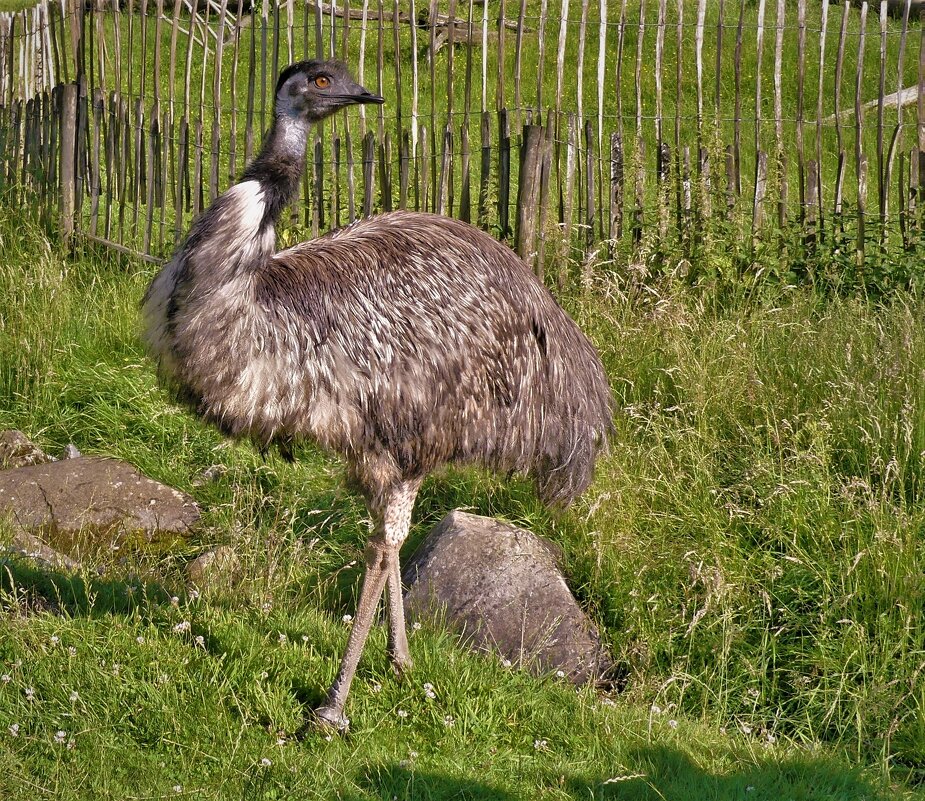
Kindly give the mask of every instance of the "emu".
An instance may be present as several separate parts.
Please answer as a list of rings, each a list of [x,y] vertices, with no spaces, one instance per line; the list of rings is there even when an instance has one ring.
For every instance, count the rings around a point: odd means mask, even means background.
[[[424,477],[444,464],[467,463],[532,477],[544,502],[566,505],[589,486],[596,457],[612,427],[612,396],[602,365],[592,345],[523,261],[507,247],[467,223],[431,214],[397,211],[369,218],[276,253],[274,225],[295,195],[304,167],[310,125],[350,104],[385,102],[354,82],[340,62],[302,61],[284,68],[277,82],[273,122],[260,151],[238,181],[197,217],[172,259],[151,282],[142,302],[144,343],[158,365],[160,377],[190,409],[231,437],[249,439],[263,449],[276,445],[287,455],[293,442],[309,439],[345,459],[349,483],[363,495],[373,524],[358,608],[337,677],[315,714],[319,723],[346,730],[345,701],[383,590],[387,590],[388,652],[398,674],[410,667],[399,566],[399,549],[408,534],[413,504]]]

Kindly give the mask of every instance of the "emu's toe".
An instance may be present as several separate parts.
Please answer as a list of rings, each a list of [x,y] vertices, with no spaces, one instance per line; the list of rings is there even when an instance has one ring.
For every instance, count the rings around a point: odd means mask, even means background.
[[[396,676],[401,679],[407,676],[413,668],[413,661],[410,655],[402,655],[390,652],[389,656],[393,670]]]
[[[332,706],[324,705],[317,707],[314,711],[314,721],[319,727],[332,729],[340,733],[346,732],[349,726],[349,720],[343,713],[343,711]]]

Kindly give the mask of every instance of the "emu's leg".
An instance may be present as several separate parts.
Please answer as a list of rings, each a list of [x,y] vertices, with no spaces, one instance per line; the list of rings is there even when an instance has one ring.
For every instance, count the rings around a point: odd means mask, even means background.
[[[356,614],[337,676],[329,689],[324,703],[315,710],[315,714],[320,721],[343,731],[349,726],[349,720],[344,714],[344,705],[378,605],[388,574],[392,551],[397,552],[397,547],[389,546],[381,534],[377,534],[370,541],[366,550],[366,571]]]
[[[395,671],[400,676],[411,669],[413,665],[408,645],[404,612],[399,559],[396,551],[394,559],[390,565],[387,582],[389,626],[388,653]]]
[[[390,496],[375,535],[370,539],[366,552],[366,570],[357,611],[338,674],[329,690],[325,702],[314,711],[319,721],[344,731],[350,723],[344,714],[345,702],[384,587],[392,575],[398,580],[398,567],[399,549],[408,532],[412,508],[419,483],[405,483]],[[401,635],[404,635],[404,617],[400,614]],[[407,639],[403,636],[405,652],[407,656]],[[400,584],[398,590],[398,603],[401,604]],[[390,601],[396,595],[390,591]],[[397,620],[393,614],[389,619]]]
[[[400,676],[413,667],[407,639],[400,571],[399,552],[396,548],[389,569],[387,583],[389,627],[388,652],[395,672]],[[405,482],[401,496],[395,498],[395,533],[399,546],[406,539],[410,525],[411,513],[421,481]]]

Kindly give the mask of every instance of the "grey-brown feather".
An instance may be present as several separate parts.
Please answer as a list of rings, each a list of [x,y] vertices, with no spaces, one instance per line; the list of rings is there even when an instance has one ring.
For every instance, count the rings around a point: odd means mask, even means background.
[[[373,489],[379,475],[416,479],[449,462],[475,462],[498,470],[530,473],[546,501],[569,502],[589,485],[596,455],[611,425],[610,391],[602,366],[591,344],[522,261],[506,247],[468,224],[433,215],[394,211],[277,254],[256,277],[256,302],[265,309],[277,330],[302,331],[299,345],[319,363],[312,372],[319,391],[354,411],[359,425],[328,441],[329,446],[346,456],[367,489]],[[304,425],[289,433],[302,435]]]
[[[210,269],[195,270],[195,259],[185,259],[169,303],[168,379],[197,412],[233,437],[249,437],[260,445],[311,438],[345,458],[357,483],[375,507],[399,481],[421,477],[446,463],[478,463],[497,470],[529,473],[546,502],[569,503],[589,485],[596,455],[611,427],[611,393],[601,363],[589,341],[522,261],[504,245],[465,223],[429,214],[396,212],[368,219],[238,269],[219,271],[232,296],[225,298]],[[197,306],[214,304],[206,321]],[[203,325],[191,326],[185,317],[199,318]]]

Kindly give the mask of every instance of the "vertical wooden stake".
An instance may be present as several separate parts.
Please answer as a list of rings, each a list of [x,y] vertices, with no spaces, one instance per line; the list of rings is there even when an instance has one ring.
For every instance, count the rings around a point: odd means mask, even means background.
[[[498,210],[499,238],[504,239],[510,235],[509,214],[510,188],[510,151],[511,143],[508,113],[506,109],[501,109],[498,113],[499,144],[498,149],[499,158],[498,189]]]
[[[515,241],[515,250],[530,266],[535,268],[536,254],[536,232],[540,176],[542,165],[544,133],[541,125],[525,125],[523,133],[517,199]]]
[[[480,129],[481,153],[480,180],[477,219],[478,225],[483,229],[487,230],[489,225],[488,217],[489,197],[489,188],[491,165],[491,118],[489,112],[482,112]]]
[[[611,136],[610,202],[610,217],[609,238],[611,242],[611,258],[613,258],[617,242],[621,239],[623,222],[624,161],[621,137],[615,131]]]
[[[59,173],[60,179],[59,189],[60,195],[59,212],[61,232],[66,240],[73,235],[75,228],[75,170],[77,99],[77,84],[69,84],[63,87],[62,98],[59,140],[61,144],[60,151]]]

